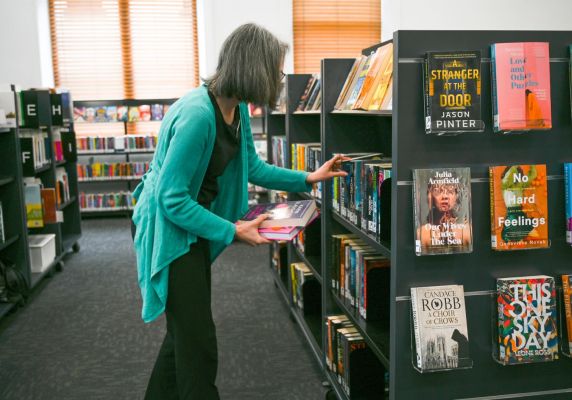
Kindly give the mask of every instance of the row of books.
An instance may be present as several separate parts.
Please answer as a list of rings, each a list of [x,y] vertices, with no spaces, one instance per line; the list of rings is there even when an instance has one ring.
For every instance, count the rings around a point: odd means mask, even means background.
[[[362,55],[356,59],[346,79],[334,108],[336,110],[363,110],[367,111],[378,110],[390,110],[392,102],[393,46],[392,42],[380,47],[374,52],[366,56]]]
[[[321,143],[291,143],[291,169],[303,171],[312,172],[320,168],[322,155],[321,147]],[[321,181],[315,185],[310,195],[321,200],[322,186]]]
[[[70,196],[69,181],[67,173],[64,168],[56,168],[56,184],[54,188],[45,187],[39,178],[29,177],[24,177],[24,187],[27,221],[28,228],[40,228],[47,224],[63,222],[63,214],[59,209],[59,207],[70,200]]]
[[[110,136],[106,137],[94,136],[77,137],[76,139],[78,152],[98,152],[105,153],[126,152],[149,151],[155,150],[158,141],[158,137],[154,135],[128,135],[126,136]]]
[[[353,159],[342,163],[342,169],[347,172],[347,177],[334,177],[332,184],[332,206],[334,210],[357,227],[377,240],[388,239],[387,221],[390,216],[391,195],[390,188],[391,169],[392,165],[390,159],[383,158],[382,153],[349,153],[345,155]]]
[[[331,287],[333,292],[350,308],[354,308],[362,318],[368,320],[389,320],[390,288],[390,260],[378,253],[355,234],[338,234],[332,236],[330,240],[330,253],[333,259],[330,265]]]
[[[129,179],[136,177],[141,177],[148,171],[150,163],[148,162],[124,162],[120,163],[103,163],[81,164],[77,165],[78,181],[93,180],[111,180],[124,178]]]
[[[562,303],[560,304],[554,277],[543,275],[500,278],[496,279],[496,332],[493,332],[493,356],[500,364],[507,365],[552,361],[559,358],[559,348],[565,354],[570,356],[572,348],[572,291],[570,287],[572,275],[567,274],[560,276],[563,289]],[[415,341],[415,364],[418,369],[425,371],[464,368],[473,366],[469,349],[469,339],[463,285],[446,285],[444,286],[416,287],[411,288],[412,313]],[[559,312],[563,321],[559,324]]]
[[[382,365],[377,359],[354,324],[350,321],[346,315],[330,315],[326,317],[325,326],[327,342],[326,346],[326,364],[328,368],[336,377],[348,398],[383,398],[383,394],[388,383],[387,376]]]
[[[127,210],[132,209],[135,205],[135,200],[133,197],[131,192],[121,191],[122,192],[106,193],[91,193],[79,192],[80,209],[83,211],[106,211]]]
[[[495,43],[491,45],[492,125],[494,132],[519,132],[531,130],[544,130],[552,128],[551,103],[549,42],[516,42],[514,43]],[[484,132],[485,123],[481,114],[482,72],[481,52],[476,50],[453,50],[451,51],[428,52],[425,57],[424,74],[425,130],[427,134],[455,134],[463,132]]]
[[[302,310],[304,309],[303,285],[310,280],[316,280],[311,270],[305,263],[302,262],[290,263],[291,285],[291,291],[293,302],[296,306]]]
[[[308,81],[304,91],[299,101],[296,111],[302,112],[305,111],[311,111],[320,110],[321,103],[322,99],[321,81],[318,74],[312,74]]]
[[[272,154],[273,164],[279,167],[286,168],[286,155],[288,150],[287,145],[286,136],[272,136],[271,140],[272,142]]]
[[[129,106],[121,105],[115,105],[92,107],[74,106],[73,110],[74,118],[74,122],[80,123],[123,122],[156,121],[161,121],[169,108],[170,104],[152,104],[150,105]]]
[[[470,168],[453,168],[413,169],[413,185],[415,232],[415,249],[417,255],[449,254],[456,253],[470,253],[473,249],[471,197],[471,177]],[[546,164],[519,164],[517,165],[495,166],[489,167],[490,186],[491,246],[493,250],[502,251],[545,248],[551,247],[548,232],[548,198]],[[566,241],[572,245],[572,206],[570,200],[572,185],[571,163],[564,163],[566,215]]]

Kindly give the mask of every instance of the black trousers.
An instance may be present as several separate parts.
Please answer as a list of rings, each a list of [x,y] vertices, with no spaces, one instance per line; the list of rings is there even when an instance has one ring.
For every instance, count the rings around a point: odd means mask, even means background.
[[[198,242],[192,245],[189,252],[178,258],[170,265],[166,311],[167,332],[161,347],[150,378],[145,396],[145,400],[219,400],[219,395],[215,382],[218,365],[218,354],[215,325],[212,317],[211,302],[211,267],[209,245],[207,240],[199,238]]]

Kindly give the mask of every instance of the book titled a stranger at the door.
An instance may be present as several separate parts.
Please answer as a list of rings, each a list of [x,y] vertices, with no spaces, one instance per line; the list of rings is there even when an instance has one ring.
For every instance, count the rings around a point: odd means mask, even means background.
[[[490,180],[491,214],[491,245],[493,249],[499,251],[546,248],[550,246],[548,235],[548,215],[546,169],[545,164],[533,165],[520,164],[522,165],[494,166],[489,168]]]
[[[499,43],[491,45],[491,69],[493,112],[493,127],[495,132],[503,132],[552,129],[550,74],[549,46],[548,42],[519,42],[517,43]]]
[[[463,253],[471,253],[473,249],[472,230],[470,168],[436,168],[432,169],[413,169],[413,194],[415,230],[415,249],[416,255],[429,255]]]
[[[446,52],[428,52],[426,56],[424,80],[425,90],[425,129],[427,134],[455,134],[463,132],[483,132],[485,127],[481,114],[481,56],[480,51],[450,51]]]

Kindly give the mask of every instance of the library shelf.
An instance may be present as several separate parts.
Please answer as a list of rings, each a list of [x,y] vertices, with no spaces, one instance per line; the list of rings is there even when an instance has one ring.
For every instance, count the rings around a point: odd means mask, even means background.
[[[19,235],[16,235],[12,236],[0,244],[0,252],[7,248],[14,243],[19,239]]]
[[[78,182],[83,183],[90,183],[111,182],[120,182],[133,181],[137,181],[142,179],[142,176],[128,176],[124,177],[117,177],[101,179],[89,179],[81,178],[83,179],[78,179]]]
[[[305,192],[296,192],[297,195],[307,200],[315,200],[318,207],[321,207],[322,202],[321,199],[313,196],[309,193]]]
[[[304,262],[310,269],[312,273],[321,285],[322,283],[322,278],[319,272],[321,267],[321,261],[320,257],[314,256],[306,256],[296,245],[292,245],[297,255],[300,259],[300,261]]]
[[[65,160],[62,160],[56,161],[56,167],[62,167],[66,165],[67,164],[67,160],[63,159]]]
[[[322,324],[320,315],[308,315],[304,316],[302,310],[295,306],[291,306],[291,313],[301,329],[302,332],[310,346],[311,350],[320,366],[323,366],[323,353],[318,343],[317,337],[321,338],[321,332]]]
[[[330,112],[331,114],[338,115],[348,115],[368,117],[392,117],[392,110],[374,110],[370,111],[354,110],[335,110]]]
[[[338,399],[343,400],[350,400],[343,389],[340,386],[337,380],[337,376],[331,371],[326,367],[325,372],[326,377],[331,387],[331,390],[333,390]]]
[[[360,332],[366,342],[387,370],[390,365],[389,359],[390,341],[389,326],[384,326],[383,321],[367,321],[363,319],[353,307],[348,307],[343,300],[340,299],[332,290],[331,294],[333,299],[337,305],[352,322]]]
[[[275,285],[285,301],[287,306],[290,307],[291,301],[288,291],[278,273],[274,268],[270,268],[272,269],[272,274],[274,278],[275,282]]]
[[[321,111],[319,110],[311,110],[307,111],[297,111],[293,112],[293,115],[320,115],[321,113]]]
[[[389,242],[385,241],[378,242],[373,238],[349,221],[344,218],[334,211],[332,209],[331,213],[333,219],[343,226],[352,233],[357,234],[366,244],[374,249],[379,252],[386,257],[389,258],[391,257],[391,246]]]
[[[10,183],[14,181],[14,177],[12,176],[2,176],[4,177],[0,177],[0,187],[1,187]]]
[[[49,162],[41,167],[37,168],[34,170],[34,174],[36,175],[49,171],[51,171],[51,166],[52,168],[51,162]]]
[[[65,202],[58,206],[58,210],[60,210],[60,211],[64,209],[75,202],[77,199],[77,197],[75,196],[71,196],[69,200]]]
[[[153,149],[149,149],[151,150],[129,151],[78,151],[78,156],[116,156],[130,154],[128,155],[139,154],[154,154],[155,150]]]

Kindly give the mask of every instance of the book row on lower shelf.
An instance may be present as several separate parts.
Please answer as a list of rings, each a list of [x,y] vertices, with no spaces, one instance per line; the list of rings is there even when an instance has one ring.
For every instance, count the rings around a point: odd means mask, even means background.
[[[126,152],[147,151],[154,151],[157,145],[158,137],[154,135],[128,135],[124,136],[109,136],[105,137],[101,136],[91,136],[77,137],[76,140],[78,152],[98,152],[105,153]]]
[[[108,211],[131,210],[135,205],[135,200],[133,197],[131,192],[121,191],[122,192],[108,193],[90,193],[80,192],[79,197],[81,211]]]
[[[495,302],[492,319],[494,326],[491,339],[493,359],[502,365],[512,365],[554,361],[562,354],[571,358],[572,342],[572,293],[570,286],[572,275],[561,275],[562,290],[557,285],[554,277],[543,275],[500,278],[496,279],[496,290],[490,297]],[[420,372],[430,372],[474,367],[469,348],[471,327],[467,323],[464,289],[462,285],[445,285],[443,286],[417,287],[411,288],[411,300],[413,335],[413,365]]]
[[[79,123],[125,122],[154,121],[161,121],[169,108],[170,104],[148,104],[144,105],[133,106],[119,105],[113,105],[93,107],[74,106],[73,111],[74,122]]]
[[[363,337],[353,323],[349,320],[347,316],[343,315],[330,315],[326,317],[325,326],[327,342],[325,351],[326,355],[326,366],[335,376],[348,398],[383,398],[382,393],[386,393],[389,388],[389,373],[385,371],[382,365],[368,346]]]
[[[81,164],[77,164],[78,181],[101,180],[132,179],[143,177],[142,176],[148,171],[150,163],[148,162],[124,162],[120,163],[103,163]]]

